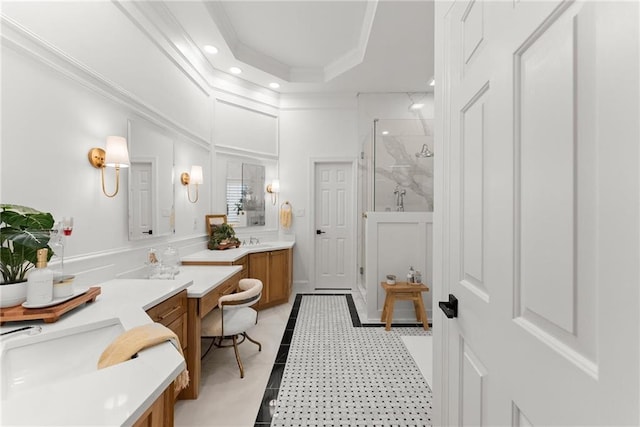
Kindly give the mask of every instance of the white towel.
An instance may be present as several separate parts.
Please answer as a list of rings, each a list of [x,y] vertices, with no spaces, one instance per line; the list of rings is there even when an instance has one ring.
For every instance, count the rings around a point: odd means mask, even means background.
[[[129,360],[141,350],[164,342],[169,341],[177,348],[180,354],[184,357],[179,339],[172,330],[158,323],[154,323],[132,328],[119,336],[106,348],[100,357],[98,364],[98,369],[102,369]],[[175,381],[175,391],[176,393],[189,385],[189,377],[188,372],[185,368],[178,376]]]

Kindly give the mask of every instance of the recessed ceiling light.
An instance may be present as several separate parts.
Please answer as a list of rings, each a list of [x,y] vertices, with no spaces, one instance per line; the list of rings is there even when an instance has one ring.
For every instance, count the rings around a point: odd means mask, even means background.
[[[280,88],[280,84],[279,84],[275,82],[271,82],[273,83],[269,83],[269,87],[273,89],[276,89]]]
[[[411,110],[416,110],[421,109],[425,106],[424,105],[423,103],[413,103],[410,107]]]
[[[238,74],[242,73],[242,70],[240,68],[236,67],[232,67],[228,70],[233,74]]]
[[[429,84],[428,82],[429,86],[435,86],[435,79],[436,78],[432,77],[429,82]]]
[[[389,133],[389,131],[382,131],[382,135],[388,135]]]
[[[213,54],[217,54],[218,53],[218,49],[215,46],[211,45],[206,45],[205,44],[204,49],[207,53]]]

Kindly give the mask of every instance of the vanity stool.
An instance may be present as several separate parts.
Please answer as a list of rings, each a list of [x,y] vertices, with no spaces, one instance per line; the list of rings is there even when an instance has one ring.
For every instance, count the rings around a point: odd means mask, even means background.
[[[221,342],[226,338],[232,338],[237,364],[240,370],[240,377],[244,379],[244,368],[238,350],[238,345],[247,340],[257,345],[261,352],[261,344],[248,336],[246,331],[257,324],[258,314],[251,306],[258,302],[262,294],[263,284],[259,279],[246,278],[239,281],[238,287],[242,291],[222,296],[218,300],[219,310],[215,310],[206,315],[202,320],[201,333],[201,338],[211,338],[212,342],[202,358],[206,356],[213,345],[220,347],[229,347]],[[239,336],[244,339],[238,341]]]
[[[417,284],[405,282],[398,282],[393,285],[388,284],[385,282],[381,282],[381,286],[385,290],[386,294],[385,300],[381,317],[381,321],[385,323],[385,330],[389,331],[391,327],[395,302],[397,300],[408,300],[413,301],[417,321],[423,324],[424,331],[429,329],[428,320],[422,298],[422,293],[430,289],[424,284]]]

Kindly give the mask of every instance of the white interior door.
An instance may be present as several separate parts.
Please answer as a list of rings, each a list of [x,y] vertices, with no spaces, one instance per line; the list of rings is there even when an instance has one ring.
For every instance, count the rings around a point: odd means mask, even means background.
[[[638,2],[472,1],[436,5],[437,76],[438,133],[437,196],[434,242],[438,256],[433,278],[443,283],[442,301],[451,293],[458,299],[458,318],[448,319],[437,309],[434,325],[436,350],[434,371],[439,425],[539,426],[580,425],[639,425],[639,321],[640,197],[639,150],[639,6]]]
[[[131,217],[130,220],[132,223],[130,229],[131,239],[139,239],[145,237],[152,236],[154,232],[153,227],[153,166],[152,162],[132,161],[130,173],[131,178],[130,183],[130,202],[135,209],[129,209]]]
[[[355,285],[354,278],[355,261],[354,244],[354,214],[353,163],[349,162],[316,162],[314,174],[315,198],[314,215],[315,231],[315,288],[329,288],[348,289]]]

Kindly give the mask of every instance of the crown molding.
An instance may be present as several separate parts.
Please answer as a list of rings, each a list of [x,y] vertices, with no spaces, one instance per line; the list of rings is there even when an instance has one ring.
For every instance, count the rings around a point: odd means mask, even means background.
[[[114,5],[160,50],[204,95],[209,96],[209,86],[205,77],[198,68],[194,60],[187,57],[179,48],[175,40],[180,37],[183,43],[193,43],[167,8],[162,2],[136,2],[113,0]]]
[[[66,53],[5,15],[0,16],[2,46],[24,54],[34,59],[69,78],[76,83],[127,108],[153,123],[183,136],[189,141],[209,151],[211,145],[208,139],[194,133],[145,102],[132,93]]]
[[[171,61],[209,96],[214,90],[246,97],[251,100],[254,95],[257,101],[269,105],[277,106],[279,94],[269,89],[238,77],[216,69],[209,61],[207,57],[163,1],[156,1],[134,2],[122,0],[113,0],[118,7]],[[206,2],[207,10],[211,7],[216,8],[215,2]]]

